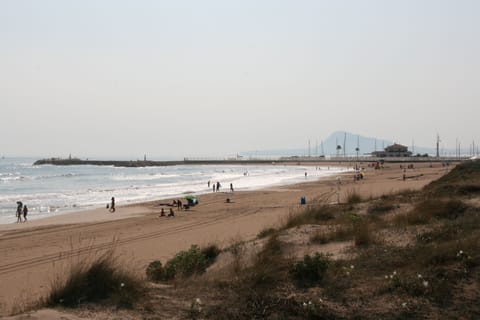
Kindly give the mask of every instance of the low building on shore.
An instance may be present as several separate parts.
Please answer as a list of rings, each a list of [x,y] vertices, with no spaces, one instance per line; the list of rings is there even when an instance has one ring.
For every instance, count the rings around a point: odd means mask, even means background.
[[[370,154],[374,157],[382,158],[391,157],[411,157],[413,152],[409,151],[408,152],[408,147],[399,144],[395,144],[388,146],[382,151],[375,151]]]

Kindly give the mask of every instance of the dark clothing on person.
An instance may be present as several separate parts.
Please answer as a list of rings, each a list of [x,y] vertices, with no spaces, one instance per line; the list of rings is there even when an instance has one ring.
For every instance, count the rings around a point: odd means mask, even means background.
[[[172,208],[171,207],[168,215],[168,217],[174,217],[175,216],[174,212]]]
[[[27,219],[28,209],[26,205],[24,205],[23,210],[24,223],[25,221],[26,223]]]
[[[231,182],[230,184],[230,188],[231,192],[234,192],[233,184]]]
[[[218,192],[221,186],[219,182],[217,182],[216,187],[217,192]]]
[[[111,199],[110,212],[115,212],[115,199],[113,196]]]
[[[16,214],[17,218],[17,222],[22,222],[21,215],[22,217],[22,211],[23,203],[19,201],[17,203],[17,209]]]

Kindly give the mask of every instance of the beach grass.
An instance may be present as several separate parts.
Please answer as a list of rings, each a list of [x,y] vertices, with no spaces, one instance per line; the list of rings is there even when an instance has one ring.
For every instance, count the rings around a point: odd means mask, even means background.
[[[145,295],[145,282],[132,271],[118,261],[113,249],[107,251],[99,257],[89,258],[85,259],[80,263],[72,265],[69,272],[66,276],[61,278],[57,277],[52,283],[50,292],[43,302],[48,306],[54,306],[77,307],[84,304],[91,303],[100,303],[119,307],[130,308]]]

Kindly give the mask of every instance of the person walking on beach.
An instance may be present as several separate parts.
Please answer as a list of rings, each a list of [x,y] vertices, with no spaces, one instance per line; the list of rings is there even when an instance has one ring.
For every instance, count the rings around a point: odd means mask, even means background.
[[[208,184],[208,188],[210,188],[210,181],[209,179],[207,186]]]
[[[217,181],[216,188],[217,192],[218,192],[221,186],[220,182]]]
[[[27,217],[28,211],[27,205],[24,205],[23,209],[23,213],[24,221],[25,222],[27,221]]]
[[[213,192],[216,192],[216,186],[214,182],[213,185]]]
[[[230,191],[233,193],[234,192],[233,183],[230,183]]]
[[[110,212],[115,212],[115,199],[113,196],[111,199]]]
[[[18,201],[17,202],[17,209],[16,214],[17,218],[17,222],[22,222],[21,215],[22,217],[22,209],[23,205],[22,202]]]

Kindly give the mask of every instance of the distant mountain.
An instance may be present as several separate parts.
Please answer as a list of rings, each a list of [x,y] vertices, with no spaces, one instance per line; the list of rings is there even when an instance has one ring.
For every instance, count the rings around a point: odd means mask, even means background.
[[[310,150],[306,148],[278,149],[250,151],[242,152],[241,155],[246,156],[316,156],[318,151],[318,155],[336,155],[338,151],[338,155],[357,155],[357,146],[359,155],[369,154],[374,151],[379,151],[394,143],[394,141],[369,137],[342,131],[336,131],[328,136],[323,142],[319,141],[316,147],[315,142],[310,144]],[[410,151],[416,153],[435,155],[436,151],[434,148],[417,147],[413,150],[411,150],[411,146],[408,146]],[[395,141],[397,143],[405,145],[404,143]]]

